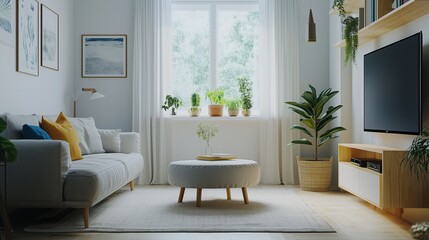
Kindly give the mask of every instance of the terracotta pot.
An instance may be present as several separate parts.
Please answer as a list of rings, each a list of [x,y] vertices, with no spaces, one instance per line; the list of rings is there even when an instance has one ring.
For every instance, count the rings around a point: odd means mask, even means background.
[[[223,111],[224,105],[208,105],[208,114],[211,116],[215,117],[219,116],[223,116]]]
[[[329,159],[325,159],[316,161],[314,160],[302,159],[298,156],[297,158],[300,186],[301,189],[307,191],[315,191],[320,192],[329,190],[331,185],[332,163],[332,157]]]
[[[196,107],[192,107],[188,108],[188,113],[189,113],[191,117],[198,117],[200,115],[201,109],[202,108]]]
[[[234,117],[238,116],[239,112],[239,109],[233,109],[235,110],[228,109],[228,113],[230,117]]]
[[[249,109],[242,109],[242,112],[243,116],[247,117],[251,115],[251,110]]]

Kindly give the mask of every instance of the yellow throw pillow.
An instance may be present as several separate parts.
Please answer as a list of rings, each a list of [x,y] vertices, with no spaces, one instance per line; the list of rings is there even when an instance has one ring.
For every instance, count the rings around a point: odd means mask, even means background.
[[[65,115],[61,112],[57,118],[56,123],[42,116],[42,127],[49,135],[52,139],[57,140],[62,140],[67,141],[70,147],[71,160],[78,160],[82,159],[82,155],[81,150],[79,146],[79,140],[77,132],[73,126],[68,120]]]

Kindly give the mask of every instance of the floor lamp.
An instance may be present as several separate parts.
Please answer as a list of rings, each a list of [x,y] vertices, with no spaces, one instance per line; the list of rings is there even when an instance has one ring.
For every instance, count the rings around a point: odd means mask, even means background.
[[[90,100],[94,100],[106,97],[104,95],[98,92],[97,91],[95,88],[82,88],[82,91],[86,92],[90,92],[92,93],[90,98],[88,99]],[[77,97],[73,102],[73,116],[76,117],[77,109]]]

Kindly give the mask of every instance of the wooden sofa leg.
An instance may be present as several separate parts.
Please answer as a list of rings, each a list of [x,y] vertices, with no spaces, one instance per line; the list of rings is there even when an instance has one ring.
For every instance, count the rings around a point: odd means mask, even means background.
[[[133,191],[134,189],[134,180],[133,180],[129,182],[130,190]]]
[[[84,227],[87,228],[89,227],[89,208],[83,208],[83,213],[84,223]]]

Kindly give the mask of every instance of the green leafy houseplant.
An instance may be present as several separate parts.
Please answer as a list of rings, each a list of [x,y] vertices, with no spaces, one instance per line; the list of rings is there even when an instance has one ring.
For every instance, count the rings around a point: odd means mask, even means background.
[[[228,107],[228,112],[229,116],[237,116],[239,112],[239,108],[240,109],[242,104],[240,99],[231,99],[229,100],[225,100],[227,109]]]
[[[404,157],[401,162],[401,165],[404,164],[408,167],[410,171],[414,173],[420,181],[422,176],[426,176],[429,172],[429,132],[426,130],[421,132],[418,136],[414,138],[411,144],[408,148]],[[418,223],[412,225],[410,230],[412,235],[414,239],[429,239],[429,221]],[[421,181],[426,181],[425,179]]]
[[[348,16],[348,17],[344,19],[343,24],[345,24],[344,33],[344,37],[346,45],[345,46],[345,61],[346,63],[350,61],[355,62],[355,58],[358,47],[359,42],[358,39],[358,28],[359,22],[357,17]]]
[[[325,106],[331,98],[335,96],[339,91],[333,91],[329,88],[324,90],[318,95],[316,90],[313,86],[309,85],[311,91],[305,91],[302,95],[302,97],[305,101],[301,103],[290,101],[285,103],[292,106],[289,108],[300,116],[300,121],[303,126],[299,125],[293,125],[291,129],[300,131],[309,137],[311,140],[305,138],[292,141],[290,144],[301,144],[314,146],[314,160],[318,161],[318,151],[319,147],[333,139],[338,138],[334,134],[347,129],[340,126],[334,127],[326,130],[322,134],[321,132],[327,124],[338,118],[332,115],[344,106],[340,105],[336,106],[329,106],[325,111]]]
[[[171,108],[172,108],[171,113],[171,115],[176,115],[176,109],[177,109],[181,106],[183,106],[183,103],[181,98],[179,97],[174,97],[170,95],[167,95],[164,103],[162,107],[165,111]]]
[[[0,161],[3,162],[14,162],[16,159],[17,155],[17,151],[13,143],[9,140],[5,138],[0,136]],[[7,124],[4,120],[0,118],[0,133],[1,133],[6,129],[7,125]]]
[[[206,143],[205,150],[205,154],[207,155],[211,155],[212,153],[210,142],[211,139],[215,136],[218,131],[218,129],[216,125],[213,125],[209,123],[201,123],[198,125],[197,132],[197,136],[202,139]]]
[[[253,107],[252,96],[253,98],[252,81],[247,77],[240,77],[239,79],[238,77],[239,91],[241,96],[241,100],[243,113],[244,116],[249,116],[250,114],[250,109]]]
[[[344,0],[334,0],[332,7],[332,9],[337,10],[338,10],[339,14],[339,16],[343,17],[344,18],[346,14],[346,12],[344,8]]]
[[[423,132],[413,139],[413,140],[406,152],[406,156],[402,160],[401,164],[405,164],[410,170],[416,174],[417,178],[419,178],[423,175],[428,174],[429,168],[428,170],[429,164],[429,132],[425,131],[421,131]]]
[[[224,90],[220,88],[218,88],[216,89],[207,91],[206,94],[206,100],[208,97],[209,101],[210,99],[211,105],[208,106],[208,111],[210,116],[213,116],[218,117],[223,115],[223,104],[225,103],[224,96]]]
[[[206,99],[209,99],[212,105],[223,105],[224,103],[224,90],[220,88],[218,88],[216,89],[207,91],[206,94]]]
[[[188,110],[189,113],[191,117],[195,117],[199,116],[200,112],[201,112],[200,103],[200,95],[197,93],[193,93],[191,96],[191,106]]]
[[[12,162],[16,161],[17,155],[17,151],[15,146],[11,141],[4,137],[0,136],[0,162]],[[3,221],[4,225],[6,228],[6,239],[9,239],[11,234],[12,234],[12,229],[7,212],[6,208],[6,204],[4,201],[4,197],[2,191],[0,191],[0,214]],[[6,121],[4,121],[1,117],[0,119],[0,133],[1,133],[6,129],[7,125]]]

